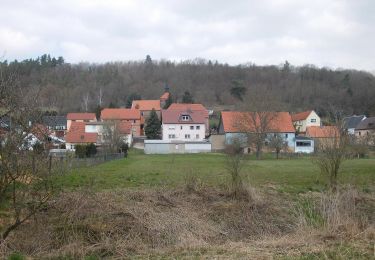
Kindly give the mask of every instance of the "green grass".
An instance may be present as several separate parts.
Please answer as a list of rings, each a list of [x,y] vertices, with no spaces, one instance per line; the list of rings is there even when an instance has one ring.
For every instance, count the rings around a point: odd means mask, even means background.
[[[132,151],[127,159],[114,160],[97,166],[75,169],[71,173],[57,177],[57,185],[66,188],[72,189],[84,186],[89,186],[95,190],[135,187],[170,186],[183,185],[186,174],[193,174],[197,176],[208,185],[217,185],[225,182],[229,176],[225,168],[225,155],[212,153],[208,154],[155,155],[147,155]],[[295,192],[318,191],[324,189],[325,185],[316,166],[307,158],[282,159],[278,160],[265,156],[265,160],[255,160],[251,158],[246,161],[243,170],[244,180],[256,186],[265,185],[273,185],[282,192]],[[371,193],[375,183],[375,159],[357,159],[345,161],[342,166],[339,181],[343,183],[352,183]]]

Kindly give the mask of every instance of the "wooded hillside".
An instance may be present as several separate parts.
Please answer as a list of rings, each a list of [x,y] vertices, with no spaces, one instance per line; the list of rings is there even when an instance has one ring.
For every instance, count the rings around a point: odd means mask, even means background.
[[[279,66],[261,66],[250,64],[235,66],[199,59],[183,61],[178,63],[165,60],[159,61],[152,61],[149,55],[144,61],[114,62],[102,64],[90,64],[86,63],[74,64],[65,63],[63,57],[55,58],[45,54],[35,59],[30,59],[22,61],[1,62],[2,73],[16,73],[20,85],[25,89],[25,94],[29,90],[40,90],[42,106],[49,109],[54,109],[59,113],[65,113],[69,111],[95,111],[99,105],[103,107],[112,106],[125,106],[129,96],[139,95],[144,99],[158,99],[167,83],[175,100],[181,100],[183,93],[188,90],[192,95],[195,102],[202,102],[208,107],[225,107],[246,102],[246,97],[259,89],[267,89],[267,94],[273,97],[281,105],[282,109],[290,111],[299,111],[309,109],[315,109],[324,116],[328,106],[333,105],[343,110],[348,114],[358,114],[375,115],[375,77],[368,72],[352,70],[334,70],[327,68],[318,68],[312,65],[294,67],[287,62]]]

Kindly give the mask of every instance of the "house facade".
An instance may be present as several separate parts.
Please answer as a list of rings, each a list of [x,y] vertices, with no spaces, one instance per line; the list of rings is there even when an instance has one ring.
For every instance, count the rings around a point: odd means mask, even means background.
[[[45,125],[49,131],[50,131],[51,135],[55,136],[59,138],[63,138],[64,137],[67,130],[67,117],[65,116],[43,116],[42,119],[43,125]]]
[[[162,140],[192,142],[202,141],[205,139],[206,127],[205,120],[205,115],[199,111],[183,110],[168,110],[162,110]]]
[[[294,152],[295,142],[295,131],[289,112],[264,112],[264,114],[260,116],[253,112],[222,111],[219,126],[219,134],[225,135],[225,144],[232,144],[234,140],[239,140],[242,146],[247,150],[251,149],[248,138],[253,134],[258,132],[259,133],[262,120],[261,116],[268,117],[269,119],[268,128],[263,127],[262,131],[266,136],[265,141],[265,148],[267,147],[268,141],[271,137],[277,134],[282,137],[290,150]]]
[[[75,151],[76,144],[77,145],[86,145],[92,143],[96,145],[98,145],[98,134],[94,132],[86,132],[86,122],[79,122],[73,121],[70,126],[70,128],[68,132],[67,132],[65,136],[66,148],[68,150]]]
[[[67,131],[69,131],[71,126],[73,122],[95,122],[97,121],[95,113],[68,113],[66,119],[67,117]]]
[[[167,110],[170,111],[178,111],[182,112],[187,111],[197,112],[203,115],[204,117],[205,131],[205,135],[208,136],[209,134],[209,114],[207,109],[201,104],[192,104],[176,103],[172,103]]]
[[[358,125],[364,120],[366,119],[366,116],[364,115],[353,115],[355,116],[345,117],[343,120],[343,124],[344,128],[348,133],[349,134],[353,135],[355,134],[355,130]]]
[[[130,135],[138,137],[143,135],[143,118],[142,118],[140,110],[134,109],[116,108],[112,109],[110,108],[106,108],[101,111],[101,121],[110,125],[118,125],[123,127],[124,125],[130,126],[131,131]]]
[[[309,111],[302,112],[300,113],[292,114],[292,119],[293,125],[294,125],[297,132],[301,133],[305,133],[307,128],[307,127],[314,126],[320,126],[321,124],[321,120],[317,113],[313,110],[309,110]]]
[[[375,117],[370,117],[365,119],[359,123],[355,130],[355,136],[359,138],[369,138],[369,140],[370,144],[374,145],[375,133]]]

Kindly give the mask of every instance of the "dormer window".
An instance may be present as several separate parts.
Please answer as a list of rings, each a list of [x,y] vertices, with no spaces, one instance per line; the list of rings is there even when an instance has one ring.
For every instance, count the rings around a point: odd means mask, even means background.
[[[182,115],[181,117],[182,121],[189,121],[190,118],[189,115]]]

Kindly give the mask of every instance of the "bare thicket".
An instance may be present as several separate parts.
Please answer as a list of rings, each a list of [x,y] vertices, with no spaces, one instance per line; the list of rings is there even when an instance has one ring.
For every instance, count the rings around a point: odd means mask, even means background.
[[[231,177],[231,191],[234,197],[238,199],[242,197],[247,192],[244,186],[242,177],[241,172],[245,162],[245,156],[243,152],[243,149],[241,145],[241,141],[235,138],[234,137],[231,144],[226,146],[225,152],[226,156],[225,169],[230,173]]]
[[[0,118],[9,118],[9,123],[4,128],[0,136],[0,203],[6,207],[4,209],[6,217],[0,222],[0,244],[2,244],[11,233],[21,225],[25,223],[45,207],[46,203],[50,198],[52,194],[50,179],[51,167],[51,163],[46,153],[46,148],[48,136],[45,130],[37,124],[41,119],[41,114],[39,110],[38,97],[39,92],[36,92],[31,89],[27,92],[18,87],[17,78],[14,73],[9,72],[0,75]]]
[[[348,149],[350,141],[347,131],[344,129],[343,124],[341,118],[341,113],[335,110],[334,109],[332,120],[334,127],[330,128],[326,133],[327,137],[320,140],[316,143],[316,147],[317,153],[313,160],[317,165],[320,169],[321,173],[329,179],[329,186],[331,191],[337,191],[337,181],[340,168],[343,161],[347,158],[348,154]]]
[[[287,143],[281,134],[273,134],[275,135],[271,135],[268,140],[269,142],[269,147],[273,149],[275,149],[274,150],[276,154],[276,158],[279,159],[280,152],[284,150],[285,151],[287,151],[288,147]]]
[[[110,120],[105,122],[103,125],[103,148],[104,148],[106,152],[113,153],[117,153],[125,142],[126,141],[124,135],[121,130],[121,122],[116,120]]]

